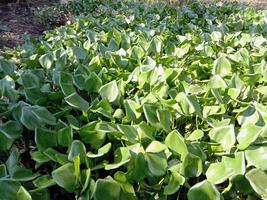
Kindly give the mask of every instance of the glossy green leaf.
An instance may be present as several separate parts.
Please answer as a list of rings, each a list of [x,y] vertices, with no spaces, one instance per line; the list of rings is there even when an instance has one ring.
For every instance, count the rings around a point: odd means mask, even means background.
[[[167,148],[166,145],[165,145],[162,143],[158,141],[152,141],[148,146],[146,149],[146,152],[154,153],[158,153],[163,151]]]
[[[12,120],[9,121],[5,123],[0,126],[0,133],[4,135],[6,138],[11,139],[16,139],[20,137],[21,137],[22,129],[21,123],[20,125],[17,121],[10,121]]]
[[[69,147],[71,144],[73,140],[73,132],[71,127],[67,127],[60,129],[57,134],[57,140],[59,145]]]
[[[79,156],[79,159],[82,161],[80,162],[84,162],[86,157],[86,148],[84,144],[80,141],[78,140],[74,140],[72,143],[68,156],[68,160],[70,161],[74,161],[72,160],[77,156]]]
[[[233,170],[225,165],[227,164],[225,163],[212,163],[209,167],[206,172],[207,180],[212,183],[215,184],[219,184],[225,181],[231,176],[233,175]]]
[[[192,187],[190,189],[187,195],[189,200],[220,200],[222,199],[220,195],[220,194],[217,189],[213,184],[206,180],[205,180],[201,182],[196,184]]]
[[[264,161],[266,161],[267,151],[267,147],[265,146],[252,146],[245,150],[245,156],[247,161],[247,165],[250,166],[254,166],[258,168],[263,170],[267,170],[267,162]]]
[[[186,139],[187,140],[192,141],[201,139],[204,135],[203,131],[199,129],[197,129],[193,131]]]
[[[68,163],[58,168],[52,172],[52,176],[54,180],[59,186],[63,188],[67,191],[70,192],[74,192],[76,188],[76,179],[74,165],[70,163]]]
[[[99,90],[99,94],[100,94],[102,98],[106,98],[109,102],[113,102],[117,100],[120,96],[120,92],[116,81],[112,81],[102,86]]]
[[[110,150],[112,146],[112,145],[111,143],[107,143],[107,144],[97,150],[97,153],[95,154],[91,152],[89,152],[85,155],[87,155],[87,157],[92,158],[97,158],[102,156],[108,153]]]
[[[79,133],[83,142],[91,145],[95,148],[99,148],[104,142],[106,137],[106,133],[98,129],[98,122],[91,122],[84,126],[79,129]]]
[[[211,139],[221,144],[225,151],[229,151],[234,145],[236,141],[235,134],[234,126],[232,125],[228,125],[226,126],[216,127],[211,130],[209,134]]]
[[[32,200],[32,198],[28,191],[22,186],[21,186],[17,193],[17,199],[20,200]]]
[[[47,129],[41,129],[39,128],[35,130],[35,141],[39,150],[43,151],[48,148],[51,147],[56,146],[57,144],[57,136],[55,132]]]
[[[38,188],[46,188],[52,186],[56,184],[54,180],[51,176],[47,175],[44,175],[39,177],[33,181],[34,186]]]
[[[202,160],[197,156],[193,154],[189,153],[188,153],[185,158],[182,164],[181,169],[181,174],[185,176],[186,177],[199,177],[203,170]]]
[[[88,77],[85,82],[85,89],[90,92],[98,92],[99,90],[102,85],[102,81],[95,72],[92,72]]]
[[[73,78],[71,74],[65,72],[61,72],[59,76],[59,84],[64,95],[67,96],[72,94],[76,92],[76,91],[73,84]]]
[[[228,59],[224,56],[219,57],[216,61],[215,59],[213,69],[213,74],[217,74],[221,76],[222,77],[226,76],[231,75],[231,64]]]
[[[137,141],[138,137],[138,133],[136,129],[137,128],[132,127],[134,126],[126,125],[118,124],[117,127],[120,132],[125,136],[125,139],[133,143],[135,143]]]
[[[165,156],[166,155],[161,154],[147,153],[145,155],[147,162],[150,173],[154,176],[162,176],[166,173],[167,167],[167,160]]]
[[[0,178],[7,176],[7,170],[5,165],[4,164],[0,164]]]
[[[144,55],[145,54],[143,49],[142,48],[138,46],[134,46],[133,48],[132,46],[131,53],[131,57],[136,60],[139,61]]]
[[[244,124],[240,129],[240,130],[237,137],[238,144],[239,142],[238,148],[242,150],[247,148],[250,144],[254,142],[261,133],[263,128],[259,126],[252,124]]]
[[[267,198],[267,182],[266,184],[267,174],[265,172],[259,169],[255,169],[255,168],[251,170],[246,174],[246,177],[248,180],[253,189],[259,194],[262,198],[263,199]]]
[[[137,110],[140,106],[134,101],[130,100],[125,100],[124,103],[124,105],[126,113],[126,117],[127,117],[129,121],[134,121],[140,117],[141,116],[141,112],[140,114]]]
[[[32,112],[38,120],[46,124],[51,125],[55,125],[56,123],[56,118],[44,107],[36,106],[32,106]]]
[[[114,154],[114,163],[112,164],[105,164],[105,168],[106,170],[110,170],[118,168],[123,165],[129,162],[130,160],[130,154],[129,149],[128,149],[125,147],[121,147],[117,149]]]
[[[173,170],[169,171],[171,172],[168,184],[164,189],[164,193],[165,195],[169,195],[173,194],[179,190],[180,186],[182,186],[184,184],[185,180],[186,179],[177,172]]]
[[[31,181],[40,175],[36,174],[35,174],[29,169],[18,166],[15,166],[11,176],[12,180],[24,182],[27,181]]]
[[[104,179],[98,179],[96,182],[94,191],[93,196],[94,194],[94,199],[97,200],[107,199],[112,200],[116,200],[120,199],[120,195],[121,191],[120,184],[115,181],[110,177],[108,177]]]
[[[0,190],[0,194],[2,199],[11,200],[17,200],[17,196],[16,195],[20,187],[21,187],[19,183],[17,182],[16,182],[9,180],[0,180],[0,186],[1,184]]]
[[[7,74],[12,74],[14,71],[16,67],[13,63],[7,61],[2,59],[0,59],[0,68],[1,72],[3,72]]]
[[[71,106],[82,111],[86,113],[89,109],[89,103],[79,95],[76,93],[72,93],[72,94],[64,98],[67,103]]]
[[[53,57],[51,53],[49,53],[42,55],[39,59],[39,61],[42,67],[45,68],[50,69],[52,67],[53,63]]]
[[[186,156],[188,153],[187,147],[185,143],[183,138],[179,132],[175,130],[168,134],[165,140],[165,143],[168,148],[177,154],[181,156],[181,160],[184,160]]]
[[[233,176],[242,175],[244,175],[246,171],[245,155],[244,152],[237,152],[233,155],[226,156],[222,156],[222,162],[226,167],[231,169],[233,173]]]

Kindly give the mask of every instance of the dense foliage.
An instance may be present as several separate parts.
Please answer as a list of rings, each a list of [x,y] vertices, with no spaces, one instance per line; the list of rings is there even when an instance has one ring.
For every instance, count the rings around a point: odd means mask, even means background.
[[[91,0],[81,12],[89,15],[82,17],[72,24],[47,32],[45,36],[39,40],[27,40],[21,50],[0,60],[0,103],[1,118],[0,135],[0,199],[6,200],[25,199],[43,200],[54,199],[104,200],[161,199],[217,200],[224,199],[267,199],[267,104],[267,39],[267,12],[243,5],[231,4],[208,5],[197,3],[183,7],[173,7],[163,4],[148,5],[140,2],[102,1]]]

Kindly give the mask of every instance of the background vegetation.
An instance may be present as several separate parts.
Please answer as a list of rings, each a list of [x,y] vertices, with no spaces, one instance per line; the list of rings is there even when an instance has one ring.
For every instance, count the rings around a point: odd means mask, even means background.
[[[267,49],[267,11],[243,4],[223,3],[219,2],[214,4],[195,3],[185,6],[174,6],[163,3],[148,4],[140,1],[82,0],[61,6],[45,8],[39,13],[40,19],[50,23],[48,12],[78,17],[67,20],[68,24],[48,31],[40,38],[26,37],[22,47],[5,52],[0,59],[0,114],[1,118],[0,131],[0,197],[5,200],[76,199],[83,200],[170,199],[209,200],[232,199],[267,199],[267,148],[266,143],[267,101],[267,69],[266,65]]]

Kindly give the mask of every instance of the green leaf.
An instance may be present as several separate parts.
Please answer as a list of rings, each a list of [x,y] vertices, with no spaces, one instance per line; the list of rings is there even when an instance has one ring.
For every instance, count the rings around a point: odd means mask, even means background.
[[[175,98],[175,99],[180,107],[181,111],[184,115],[193,115],[191,114],[195,113],[201,116],[202,115],[201,112],[200,106],[197,99],[195,95],[187,95],[183,92],[180,92]]]
[[[158,141],[152,141],[148,146],[146,149],[146,152],[154,153],[158,153],[163,151],[167,148],[166,145],[165,145]]]
[[[221,76],[222,77],[231,75],[231,64],[228,59],[224,56],[219,57],[217,60],[214,61],[213,72],[214,75],[217,74]]]
[[[48,69],[50,69],[52,67],[53,63],[53,55],[50,53],[49,53],[42,55],[39,59],[39,61],[42,67]]]
[[[188,153],[187,147],[182,136],[179,132],[175,130],[168,134],[165,140],[165,143],[168,148],[177,154],[181,156],[181,160],[184,160],[186,156]]]
[[[167,195],[171,195],[175,193],[179,190],[180,186],[182,186],[184,184],[185,180],[185,178],[179,174],[179,173],[174,170],[169,171],[171,172],[168,184],[164,189],[164,194]]]
[[[246,149],[252,143],[256,140],[261,133],[263,129],[264,128],[253,124],[248,123],[250,124],[245,124],[241,127],[237,137],[238,144],[237,147],[242,150]]]
[[[158,108],[158,106],[153,104],[144,104],[143,107],[144,113],[147,120],[151,125],[156,127],[160,126],[158,124],[158,121],[159,123],[156,111]]]
[[[106,98],[109,102],[115,102],[120,96],[120,92],[116,81],[114,81],[116,80],[112,81],[104,85],[99,89],[99,93],[102,98]]]
[[[13,148],[12,150],[11,148],[10,154],[6,162],[6,167],[8,171],[9,174],[12,175],[14,171],[18,164],[19,154],[18,150],[17,148]]]
[[[3,124],[1,124],[0,129],[0,133],[4,135],[6,138],[11,139],[16,139],[21,137],[22,129],[22,128],[21,124],[16,121],[13,121],[11,120]]]
[[[67,162],[68,164],[68,160],[67,155],[61,153],[49,147],[50,148],[47,148],[44,152],[43,150],[43,154],[49,158],[51,160],[55,162],[57,162],[61,164],[62,165],[66,164]]]
[[[48,157],[40,151],[35,151],[31,153],[31,158],[38,164],[40,164],[50,161],[50,158]]]
[[[167,167],[167,160],[165,155],[161,153],[162,154],[146,153],[145,156],[148,166],[148,168],[150,172],[153,176],[162,176],[166,173]]]
[[[36,106],[32,106],[32,112],[38,120],[46,124],[51,125],[55,125],[56,123],[56,118],[44,107]]]
[[[204,135],[203,131],[199,129],[197,129],[193,131],[186,139],[186,140],[193,141],[201,139]]]
[[[90,92],[98,92],[102,85],[102,81],[95,72],[92,72],[88,77],[85,82],[85,90],[89,91]]]
[[[0,178],[7,176],[7,170],[5,165],[4,164],[0,164]]]
[[[137,128],[132,127],[134,126],[127,125],[117,124],[117,127],[120,132],[126,137],[124,138],[130,142],[135,143],[137,141],[138,137],[138,133],[136,129]]]
[[[57,136],[55,132],[50,130],[46,129],[37,128],[35,131],[35,142],[39,150],[43,151],[50,147],[56,146],[57,144]]]
[[[98,70],[97,69],[100,65],[101,63],[99,55],[95,56],[94,56],[89,63],[89,69],[92,71]]]
[[[235,186],[236,191],[241,192],[241,193],[246,195],[254,193],[253,189],[250,184],[248,180],[244,177],[246,176],[238,176],[234,177],[231,181]]]
[[[95,148],[99,148],[104,142],[106,137],[106,133],[102,131],[99,130],[98,125],[99,127],[99,123],[98,121],[94,121],[84,126],[79,129],[79,133],[83,142],[91,145]]]
[[[154,53],[154,52],[158,54],[161,52],[162,45],[162,41],[160,37],[156,36],[155,36],[152,40],[150,44],[150,48],[149,46],[151,52]]]
[[[196,184],[192,187],[190,189],[187,194],[188,199],[191,200],[222,200],[220,194],[216,188],[213,184],[206,180],[205,180],[201,182]]]
[[[85,161],[86,157],[86,148],[84,144],[80,141],[78,140],[74,140],[72,143],[68,156],[68,160],[70,161],[74,161],[73,160],[76,156],[80,156],[79,157],[82,163]]]
[[[120,199],[121,188],[119,183],[118,183],[110,177],[108,177],[104,179],[99,179],[96,181],[95,188],[93,194],[95,200],[104,200],[102,199],[116,200]]]
[[[233,173],[233,176],[242,175],[244,175],[246,170],[245,156],[244,152],[237,152],[233,155],[226,156],[222,156],[222,162],[227,168],[231,168]]]
[[[134,121],[140,117],[141,115],[142,114],[137,111],[139,108],[140,107],[139,104],[132,100],[124,100],[124,105],[126,113],[126,116],[129,121]]]
[[[72,93],[72,94],[64,98],[67,103],[71,106],[82,111],[86,113],[89,109],[89,103],[84,99],[76,93]]]
[[[218,31],[213,31],[210,36],[211,36],[212,41],[219,42],[221,39],[222,41],[222,33]]]
[[[112,146],[112,144],[110,143],[108,143],[102,147],[98,149],[97,154],[91,153],[93,152],[89,152],[85,155],[87,155],[87,157],[92,158],[97,158],[102,156],[108,153],[110,150]]]
[[[17,200],[32,200],[32,197],[31,196],[26,189],[22,186],[21,186],[17,193]]]
[[[227,180],[228,178],[239,175],[244,174],[246,170],[245,163],[244,153],[242,152],[238,152],[234,154],[236,155],[228,156],[224,156],[222,157],[222,161],[218,163],[212,163],[209,167],[206,172],[207,179],[212,183],[217,184],[219,184]]]
[[[267,162],[265,162],[267,155],[267,147],[265,146],[252,146],[245,150],[245,155],[247,162],[247,166],[254,166],[258,168],[263,170],[267,170]]]
[[[112,164],[105,164],[105,170],[110,170],[118,168],[123,165],[129,162],[130,160],[130,152],[128,148],[124,147],[121,147],[117,149],[116,150],[114,154],[114,163]]]
[[[34,179],[38,176],[40,175],[36,174],[33,174],[31,170],[30,169],[22,168],[24,167],[15,166],[11,176],[12,179],[16,181],[20,181],[22,182],[26,181],[30,181]]]
[[[0,180],[0,186],[1,184],[0,191],[0,195],[3,200],[17,200],[17,196],[16,195],[20,187],[21,187],[19,183],[14,181],[8,180]]]
[[[21,76],[22,86],[23,84],[24,88],[30,89],[35,88],[40,88],[40,81],[37,75],[34,74],[30,72],[24,72]]]
[[[44,97],[42,95],[41,90],[40,81],[38,76],[30,72],[26,72],[21,75],[21,77],[22,83],[24,87],[24,89],[25,95],[28,101],[34,104],[38,104],[39,102],[43,101]]]
[[[199,177],[203,170],[202,160],[197,156],[193,154],[189,153],[188,153],[185,158],[182,164],[181,169],[181,174],[185,176],[186,177]]]
[[[165,109],[159,109],[156,111],[158,119],[160,126],[161,127],[166,131],[167,131],[167,132],[171,130],[172,120],[172,116],[169,110]]]
[[[133,46],[131,50],[131,57],[136,60],[139,61],[140,61],[140,60],[145,54],[144,50],[142,50],[144,49],[138,46]]]
[[[51,199],[50,194],[48,189],[38,188],[36,189],[30,191],[30,192],[33,199],[44,200],[49,200]]]
[[[263,198],[261,199],[266,199],[267,197],[267,181],[266,183],[267,178],[267,174],[263,171],[259,169],[251,169],[246,175],[246,177],[248,180],[253,189]]]
[[[53,178],[49,175],[44,175],[39,177],[33,181],[34,186],[38,188],[46,188],[52,186],[56,184]]]
[[[203,111],[203,117],[206,118],[210,116],[216,115],[220,115],[224,114],[226,110],[225,109],[223,106],[204,106]]]
[[[84,60],[86,57],[86,52],[83,48],[76,46],[75,46],[71,48],[73,55],[78,59]]]
[[[59,77],[59,84],[64,95],[67,96],[72,94],[76,92],[76,91],[73,85],[73,78],[71,74],[69,73],[64,72],[60,72]]]
[[[16,68],[16,66],[12,63],[2,59],[0,59],[0,71],[5,73],[6,74],[12,74]]]
[[[5,97],[9,99],[12,102],[16,102],[19,96],[18,97],[18,92],[15,88],[15,83],[13,79],[10,78],[12,77],[6,76],[0,80],[0,95],[1,97]]]
[[[52,176],[54,180],[59,186],[63,188],[68,192],[74,192],[76,189],[76,179],[74,166],[72,163],[68,163],[58,168],[52,172]]]
[[[233,173],[232,169],[226,166],[225,163],[212,163],[209,167],[206,172],[207,180],[214,184],[218,184],[222,183],[227,180],[227,179],[233,175]]]
[[[30,130],[34,130],[36,128],[43,126],[43,124],[41,120],[35,115],[34,115],[30,106],[26,106],[22,107],[20,118],[21,123],[28,129]]]
[[[73,132],[71,127],[67,127],[63,128],[59,130],[58,131],[57,136],[57,140],[59,145],[68,147],[72,144],[73,138]]]
[[[210,132],[209,135],[212,140],[221,144],[221,145],[225,151],[230,151],[230,150],[234,145],[236,140],[235,135],[234,125],[227,125],[225,126],[221,126],[213,128]]]

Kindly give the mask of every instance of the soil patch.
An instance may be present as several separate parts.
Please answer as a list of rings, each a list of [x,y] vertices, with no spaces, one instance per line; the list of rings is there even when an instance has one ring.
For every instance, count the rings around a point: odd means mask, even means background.
[[[45,5],[50,5],[54,2],[48,1],[43,1],[30,1],[33,3],[0,3],[0,49],[6,47],[13,47],[17,45],[22,43],[24,34],[29,34],[34,36],[38,36],[44,32],[45,28],[35,17],[34,12],[39,8]]]

